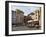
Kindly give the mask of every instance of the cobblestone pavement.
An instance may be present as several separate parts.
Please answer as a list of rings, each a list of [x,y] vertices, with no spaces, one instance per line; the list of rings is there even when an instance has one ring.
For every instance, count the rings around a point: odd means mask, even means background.
[[[18,27],[14,26],[12,27],[12,31],[17,31],[28,30],[37,30],[37,28],[32,27],[32,28],[25,26],[16,26]]]

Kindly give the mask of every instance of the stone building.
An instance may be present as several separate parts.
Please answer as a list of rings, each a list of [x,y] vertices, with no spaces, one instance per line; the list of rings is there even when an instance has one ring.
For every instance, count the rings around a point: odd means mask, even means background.
[[[12,10],[12,24],[15,25],[16,23],[16,12]]]
[[[12,23],[18,25],[22,25],[24,21],[24,12],[23,12],[18,9],[15,10],[17,11],[12,11]]]
[[[24,22],[26,26],[29,26],[29,23],[30,23],[30,25],[32,24],[30,20],[34,20],[31,18],[31,16],[24,16]],[[30,21],[30,22],[29,22]]]
[[[24,12],[20,11],[21,10],[16,9],[16,23],[19,24],[23,24],[24,22]]]
[[[29,20],[32,21],[33,24],[31,25],[35,24],[33,25],[41,25],[41,8],[38,9],[40,10],[37,10],[27,15],[30,16],[31,16],[33,20]]]

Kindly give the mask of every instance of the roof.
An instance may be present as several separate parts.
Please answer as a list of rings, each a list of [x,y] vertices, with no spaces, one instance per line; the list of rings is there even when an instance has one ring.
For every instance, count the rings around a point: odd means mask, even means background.
[[[24,15],[24,12],[18,9],[16,9],[16,12],[19,13],[23,13]]]
[[[29,15],[34,15],[33,11],[32,13],[28,14]]]

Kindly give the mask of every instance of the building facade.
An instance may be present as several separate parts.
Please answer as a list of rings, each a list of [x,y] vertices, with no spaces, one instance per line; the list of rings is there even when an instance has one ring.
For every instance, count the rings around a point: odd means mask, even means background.
[[[12,24],[17,25],[22,25],[24,21],[24,13],[21,11],[17,9],[16,11],[12,11]]]
[[[12,11],[12,23],[13,25],[16,24],[16,12],[14,11]]]
[[[41,25],[41,8],[38,9],[40,10],[37,10],[29,14],[28,16],[32,16],[30,17],[34,20],[30,20],[32,23],[32,25]]]

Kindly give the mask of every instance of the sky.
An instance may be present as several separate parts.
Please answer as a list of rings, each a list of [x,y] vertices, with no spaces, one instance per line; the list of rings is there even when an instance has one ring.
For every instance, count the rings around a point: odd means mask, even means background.
[[[31,6],[20,6],[12,5],[11,10],[16,11],[16,9],[18,9],[24,12],[25,17],[26,16],[31,13],[39,9],[39,7]]]

